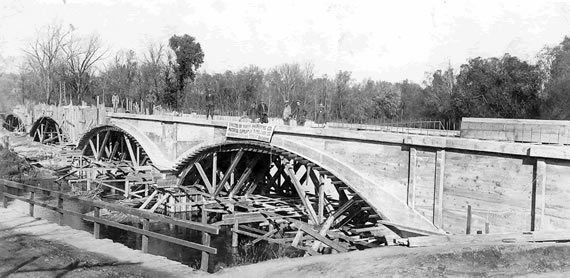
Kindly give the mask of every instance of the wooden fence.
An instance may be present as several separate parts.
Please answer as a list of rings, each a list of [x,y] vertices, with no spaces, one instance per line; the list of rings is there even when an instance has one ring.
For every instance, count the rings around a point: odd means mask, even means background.
[[[29,215],[34,217],[34,210],[35,206],[40,206],[59,213],[59,224],[63,225],[63,214],[69,214],[74,215],[88,221],[94,222],[93,234],[96,239],[101,238],[100,229],[100,225],[105,225],[115,227],[127,231],[135,233],[142,236],[142,243],[141,250],[148,254],[148,241],[149,237],[158,239],[201,251],[201,270],[208,271],[209,260],[210,256],[217,254],[217,249],[210,246],[211,235],[215,235],[219,234],[219,227],[207,224],[207,211],[202,211],[202,223],[193,221],[183,220],[148,212],[119,205],[96,200],[81,198],[63,193],[59,184],[57,190],[52,190],[6,180],[0,179],[0,199],[4,208],[7,207],[9,199],[17,199],[29,203]],[[202,242],[201,244],[161,234],[156,232],[150,231],[150,220],[158,222],[177,226],[202,232]],[[135,227],[104,219],[100,217],[100,209],[103,208],[112,211],[120,212],[128,215],[137,217],[142,219],[142,229]],[[94,216],[86,215],[77,211],[67,210],[63,206],[65,201],[73,201],[94,208]],[[43,201],[38,201],[36,194],[58,198],[55,206]],[[10,194],[8,188],[23,191],[23,194]],[[28,195],[27,197],[20,195]]]

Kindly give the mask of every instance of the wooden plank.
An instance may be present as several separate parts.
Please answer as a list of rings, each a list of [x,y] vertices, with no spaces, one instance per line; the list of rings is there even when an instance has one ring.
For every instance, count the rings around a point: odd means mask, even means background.
[[[296,176],[295,177],[295,173],[291,167],[286,167],[285,170],[292,182],[303,204],[307,210],[309,217],[309,218],[315,225],[320,223],[318,222],[317,216],[311,203],[307,197],[304,190],[302,189],[300,184]]]
[[[433,216],[433,223],[436,227],[441,228],[443,227],[443,196],[445,180],[444,178],[445,166],[445,150],[441,149],[436,151],[436,155],[434,187],[434,193]]]
[[[320,235],[322,236],[326,236],[328,231],[334,222],[335,218],[334,215],[330,215],[324,223],[321,228],[319,232]],[[321,241],[315,241],[312,246],[312,250],[317,251],[318,251]]]
[[[96,158],[97,152],[96,148],[92,140],[93,139],[89,139],[89,144],[90,146],[94,157]]]
[[[298,227],[303,230],[306,233],[322,243],[325,244],[339,252],[346,252],[349,250],[348,249],[327,238],[311,228],[308,224],[304,223],[302,224],[295,224],[300,226]]]
[[[376,222],[383,225],[393,227],[403,231],[411,232],[420,235],[441,235],[446,233],[442,231],[440,233],[427,230],[420,229],[403,225],[389,221],[383,220],[377,220]],[[358,229],[353,229],[356,230],[360,230]]]
[[[149,211],[149,212],[154,213],[157,208],[161,205],[168,199],[169,196],[170,195],[165,193],[155,204]]]
[[[291,245],[294,247],[297,247],[301,241],[303,237],[304,232],[303,230],[299,228],[295,236]]]
[[[259,160],[260,156],[258,156],[253,159],[249,161],[244,172],[242,174],[238,181],[234,186],[229,195],[230,198],[237,194],[242,187],[245,183],[245,182],[253,172],[253,166],[254,168]]]
[[[96,160],[100,160],[103,153],[103,151],[105,148],[111,132],[112,131],[108,130],[105,135],[104,138],[103,142],[102,142],[98,152],[96,156]]]
[[[158,190],[154,190],[148,198],[147,196],[147,198],[144,202],[139,208],[140,210],[144,210],[148,205],[154,198],[158,193]]]
[[[269,238],[280,230],[276,229],[274,229],[269,231],[262,236],[252,241],[252,244],[255,244],[261,241],[261,240],[265,240]]]
[[[207,176],[204,170],[199,162],[195,162],[194,165],[198,171],[209,193],[214,193],[214,189]]]
[[[125,143],[127,146],[128,150],[131,160],[133,163],[133,165],[139,165],[137,159],[136,155],[135,155],[131,145],[130,139],[125,135],[124,134]]]
[[[563,231],[542,231],[518,233],[490,234],[464,235],[448,235],[428,236],[412,237],[406,239],[403,243],[410,247],[446,246],[462,244],[517,244],[529,242],[563,242],[570,241],[570,231],[567,230]]]

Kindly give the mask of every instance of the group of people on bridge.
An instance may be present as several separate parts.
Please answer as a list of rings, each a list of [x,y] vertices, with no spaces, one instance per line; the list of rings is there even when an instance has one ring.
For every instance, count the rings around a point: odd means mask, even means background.
[[[292,107],[288,100],[285,100],[285,106],[283,110],[282,117],[283,122],[286,126],[291,124],[291,120],[295,120],[298,126],[304,126],[307,119],[307,112],[300,100],[296,100]],[[248,119],[252,122],[264,123],[268,123],[269,119],[268,117],[269,113],[268,105],[261,99],[258,103],[252,102],[249,109],[242,114],[242,119]],[[214,115],[215,98],[212,91],[208,91],[205,97],[206,109],[206,119],[213,119]],[[325,106],[321,103],[316,113],[316,127],[324,127],[326,122],[325,115]]]

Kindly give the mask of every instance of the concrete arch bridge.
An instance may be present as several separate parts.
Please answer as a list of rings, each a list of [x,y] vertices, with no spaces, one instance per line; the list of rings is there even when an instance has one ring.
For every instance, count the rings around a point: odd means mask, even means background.
[[[191,217],[193,212],[205,210],[210,216],[210,222],[231,227],[236,239],[238,234],[272,242],[289,244],[313,254],[335,250],[339,252],[382,245],[394,238],[417,235],[465,232],[467,205],[472,207],[472,230],[483,230],[487,225],[491,232],[562,229],[570,226],[566,213],[570,208],[565,199],[570,193],[563,181],[570,177],[569,166],[570,154],[564,146],[542,145],[342,129],[277,126],[268,133],[249,137],[230,132],[227,122],[205,120],[185,117],[108,113],[106,122],[85,131],[78,141],[75,175],[91,184],[95,183],[128,197],[130,204],[140,209]]]

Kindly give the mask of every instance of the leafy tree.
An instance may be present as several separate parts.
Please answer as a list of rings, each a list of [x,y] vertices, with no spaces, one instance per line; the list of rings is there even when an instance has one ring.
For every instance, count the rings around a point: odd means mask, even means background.
[[[422,117],[433,119],[446,120],[453,118],[453,91],[455,84],[455,79],[452,67],[449,68],[444,72],[437,70],[432,74],[431,78],[424,82],[426,86],[422,98],[423,109],[422,110]]]
[[[399,84],[400,89],[401,93],[401,116],[412,119],[418,119],[424,117],[423,113],[425,109],[423,95],[423,90],[420,85],[415,83],[408,80],[404,80],[403,82]]]
[[[566,120],[570,119],[570,111],[568,111],[568,105],[570,105],[570,38],[566,36],[559,45],[551,48],[545,48],[540,58],[539,63],[542,70],[544,83],[543,102],[541,106],[541,116],[544,118]]]
[[[468,64],[462,65],[460,73],[457,78],[457,92],[453,98],[456,116],[519,118],[530,118],[538,116],[538,107],[539,101],[538,94],[540,87],[540,73],[538,67],[519,60],[518,58],[505,54],[501,59],[497,58],[483,59],[479,57],[469,60]]]
[[[171,58],[169,63],[172,68],[172,74],[174,75],[174,79],[166,83],[170,85],[176,85],[176,88],[167,88],[167,93],[172,93],[175,91],[175,96],[171,96],[167,97],[169,105],[176,109],[179,108],[179,98],[178,93],[183,94],[187,81],[194,81],[198,69],[204,61],[204,53],[199,43],[191,36],[186,34],[182,36],[172,36],[169,40],[169,45],[175,55],[175,60]]]
[[[346,119],[349,112],[347,105],[347,103],[350,91],[351,72],[345,71],[339,71],[336,75],[334,82],[335,84],[335,92],[333,96],[331,111],[333,116],[337,119]]]

